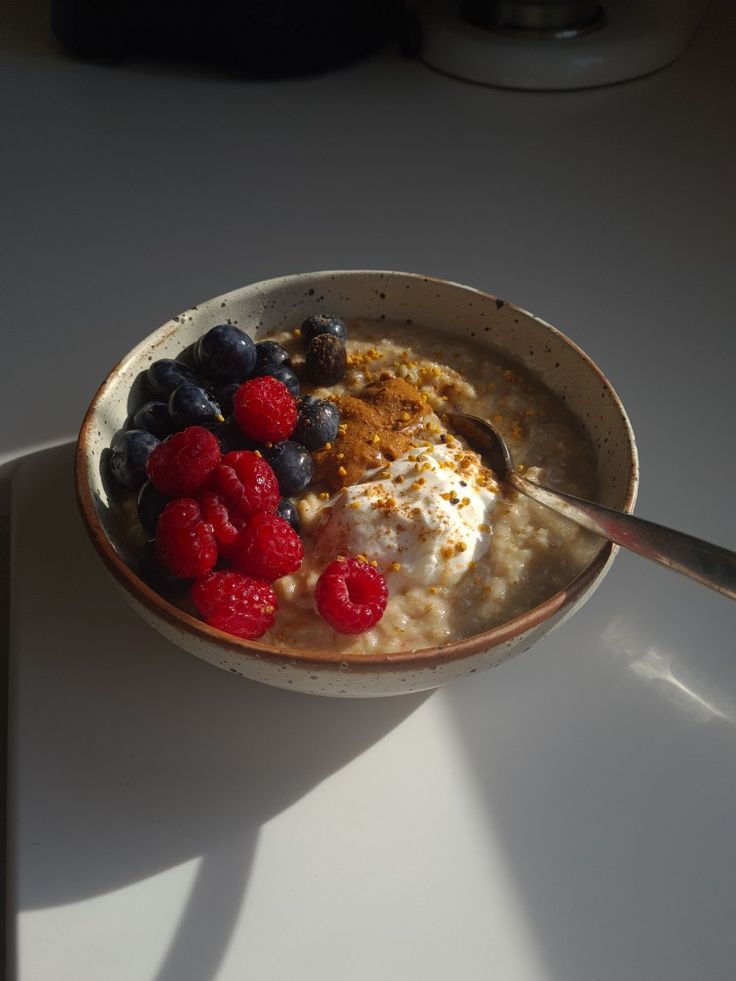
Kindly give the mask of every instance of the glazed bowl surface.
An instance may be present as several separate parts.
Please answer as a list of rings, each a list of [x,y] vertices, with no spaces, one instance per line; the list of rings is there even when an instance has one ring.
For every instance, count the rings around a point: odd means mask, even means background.
[[[568,585],[531,610],[482,633],[443,646],[388,654],[346,655],[327,650],[305,652],[237,638],[213,628],[176,607],[149,588],[133,571],[135,556],[130,553],[125,515],[120,509],[106,479],[105,455],[115,432],[124,427],[131,408],[131,389],[153,360],[177,357],[213,325],[228,321],[246,330],[257,342],[297,324],[316,311],[330,311],[344,318],[394,321],[449,334],[511,359],[541,380],[570,409],[589,436],[596,458],[599,501],[610,507],[632,512],[638,483],[638,463],[634,435],[621,402],[602,372],[577,345],[555,328],[509,302],[470,287],[421,275],[391,271],[351,270],[297,274],[248,285],[184,311],[147,336],[112,369],[90,404],[81,428],[76,451],[75,480],[82,521],[98,553],[126,600],[147,623],[176,645],[215,666],[250,679],[296,691],[321,695],[362,697],[390,695],[428,689],[493,666],[525,650],[579,609],[602,581],[618,549],[604,542],[590,564]]]

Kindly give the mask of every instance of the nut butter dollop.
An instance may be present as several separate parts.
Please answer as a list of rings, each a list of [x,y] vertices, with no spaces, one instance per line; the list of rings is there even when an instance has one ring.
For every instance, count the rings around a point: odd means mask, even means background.
[[[339,396],[332,398],[341,413],[341,426],[337,438],[330,448],[323,448],[313,455],[315,466],[315,480],[324,482],[331,490],[338,490],[344,486],[356,483],[368,471],[395,460],[410,448],[413,435],[421,425],[423,418],[432,411],[417,388],[400,377],[385,376],[368,385],[356,396]]]

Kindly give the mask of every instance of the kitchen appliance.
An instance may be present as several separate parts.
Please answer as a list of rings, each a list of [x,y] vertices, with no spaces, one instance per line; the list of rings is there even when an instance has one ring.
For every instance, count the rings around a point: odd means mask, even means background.
[[[400,0],[277,0],[148,0],[50,0],[51,27],[55,37],[77,57],[111,62],[138,55],[204,62],[255,77],[277,77],[330,69],[367,54],[395,33],[403,8]]]
[[[642,76],[668,65],[682,53],[696,30],[709,0],[419,0],[411,6],[409,42],[414,54],[430,66],[454,76],[487,85],[521,89],[554,90],[578,89],[605,85]]]

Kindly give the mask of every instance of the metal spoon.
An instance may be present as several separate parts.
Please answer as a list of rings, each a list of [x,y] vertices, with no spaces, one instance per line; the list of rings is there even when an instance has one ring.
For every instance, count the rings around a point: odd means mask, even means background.
[[[519,475],[514,469],[509,449],[500,434],[487,421],[462,413],[448,413],[447,418],[451,427],[475,449],[501,482],[560,513],[598,535],[669,568],[684,574],[725,595],[736,599],[736,553],[724,548],[640,518],[542,486]]]

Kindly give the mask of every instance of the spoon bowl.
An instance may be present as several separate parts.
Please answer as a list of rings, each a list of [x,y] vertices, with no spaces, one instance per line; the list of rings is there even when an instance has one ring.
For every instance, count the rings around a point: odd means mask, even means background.
[[[462,437],[480,454],[483,461],[493,472],[498,479],[503,482],[507,480],[509,473],[513,471],[513,464],[509,448],[505,441],[494,427],[483,419],[463,413],[452,412],[447,414],[447,420],[456,433]]]

